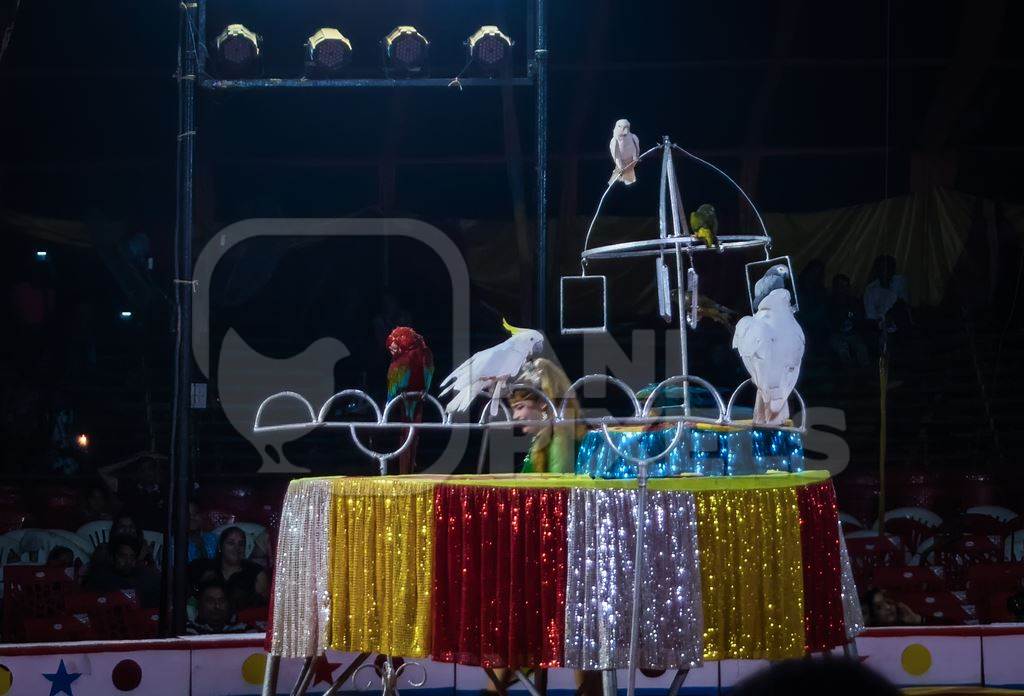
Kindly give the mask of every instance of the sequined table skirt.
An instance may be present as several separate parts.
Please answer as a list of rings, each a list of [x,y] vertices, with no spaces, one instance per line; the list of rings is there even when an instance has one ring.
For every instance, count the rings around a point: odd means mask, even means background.
[[[314,655],[326,649],[387,654],[490,667],[622,668],[628,661],[636,532],[636,482],[568,475],[336,477],[294,480],[286,498],[278,544],[269,649],[284,658]],[[824,471],[725,477],[688,476],[651,480],[646,505],[644,565],[641,586],[639,666],[654,669],[699,665],[704,659],[782,659],[841,646],[862,628],[859,606],[841,539],[833,486]]]

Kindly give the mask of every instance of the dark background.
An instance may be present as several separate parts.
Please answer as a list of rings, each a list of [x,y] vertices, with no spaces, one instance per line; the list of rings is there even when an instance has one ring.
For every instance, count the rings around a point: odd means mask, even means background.
[[[735,176],[765,212],[794,213],[832,209],[945,187],[1007,205],[1024,203],[1021,101],[1016,98],[1024,66],[1020,36],[1024,6],[1009,2],[640,2],[551,2],[550,206],[554,276],[575,266],[582,230],[611,172],[606,146],[614,120],[627,116],[645,148],[665,133]],[[64,476],[53,468],[52,414],[66,404],[93,442],[74,476],[143,448],[167,451],[174,330],[171,312],[177,123],[177,3],[21,1],[8,51],[0,63],[0,204],[9,333],[4,348],[3,476],[12,479]],[[195,238],[197,251],[226,225],[250,217],[414,217],[435,224],[465,249],[531,250],[508,255],[501,278],[484,277],[473,262],[473,350],[499,339],[499,316],[528,323],[533,294],[534,130],[531,88],[200,93]],[[289,357],[324,335],[340,338],[354,353],[335,370],[337,386],[361,386],[381,396],[386,357],[369,327],[389,292],[436,348],[439,376],[450,368],[442,271],[412,247],[370,240],[358,243],[250,244],[233,251],[215,278],[214,347],[229,325],[266,356]],[[1017,461],[1018,401],[1010,385],[1022,351],[1017,300],[1021,264],[1019,244],[999,260],[1000,292],[992,303],[966,306],[953,296],[941,306],[920,308],[892,379],[904,384],[890,399],[890,466],[948,492],[968,473],[1003,493]],[[480,24],[497,23],[517,40],[515,73],[526,71],[524,2],[387,1],[373,3],[212,1],[207,42],[228,22],[242,21],[264,37],[264,77],[298,77],[302,70],[301,43],[320,25],[337,25],[356,45],[351,75],[379,76],[379,39],[398,23],[415,23],[432,42],[431,76],[452,77],[464,66],[461,42]],[[877,487],[878,377],[872,369],[843,377],[812,344],[803,389],[812,403],[846,409],[853,460],[848,479],[863,475],[866,488]],[[195,413],[194,452],[198,479],[236,478],[255,472],[260,455],[225,422],[213,392],[209,409]],[[368,465],[332,436],[316,435],[295,444],[291,459],[322,471],[364,470]],[[685,169],[682,186],[691,200],[715,200],[725,228],[749,229],[750,220],[730,191],[707,173]],[[720,348],[729,338],[711,331],[696,339],[696,367],[725,384],[738,383],[739,363]],[[42,326],[21,325],[14,294],[19,281],[53,290],[54,304]],[[648,218],[656,213],[650,176],[638,188],[609,202],[608,215]],[[617,336],[625,342],[630,329],[657,326],[649,304],[634,309],[618,300]],[[571,375],[579,359],[579,341],[554,339]],[[740,283],[719,282],[723,302],[736,304]],[[49,251],[47,263],[35,262],[36,249]]]

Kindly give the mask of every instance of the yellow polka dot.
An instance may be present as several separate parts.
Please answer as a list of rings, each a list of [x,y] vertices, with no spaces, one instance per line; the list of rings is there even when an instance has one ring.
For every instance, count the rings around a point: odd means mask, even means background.
[[[13,685],[13,676],[10,670],[4,665],[0,665],[0,696],[7,695]]]
[[[902,653],[901,659],[901,663],[905,671],[912,676],[920,676],[926,673],[932,667],[932,657],[929,651],[924,645],[914,643],[906,647]]]
[[[245,659],[242,666],[242,677],[248,684],[258,685],[262,684],[264,676],[267,658],[265,653],[254,653]]]

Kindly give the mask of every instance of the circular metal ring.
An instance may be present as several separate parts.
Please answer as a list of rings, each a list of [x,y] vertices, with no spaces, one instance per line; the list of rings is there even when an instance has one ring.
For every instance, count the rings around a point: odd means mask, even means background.
[[[306,406],[310,416],[310,422],[307,424],[298,424],[314,426],[320,423],[311,404],[301,395],[293,391],[285,391],[273,395],[263,400],[257,410],[254,420],[253,432],[260,432],[266,430],[275,428],[277,426],[260,426],[260,420],[265,407],[272,401],[280,398],[289,397],[297,399]],[[293,425],[288,426],[293,428]]]
[[[611,439],[607,424],[602,425],[602,431],[605,439],[608,444],[615,453],[622,458],[642,466],[658,461],[668,455],[678,444],[685,430],[684,423],[681,421],[677,423],[675,435],[670,443],[666,448],[656,455],[650,457],[642,458],[634,457],[621,451]]]
[[[718,423],[722,423],[726,422],[728,412],[721,396],[713,385],[705,379],[695,375],[679,375],[670,377],[658,384],[647,398],[643,407],[642,417],[648,417],[656,396],[666,387],[683,382],[685,390],[687,382],[693,382],[703,387],[712,394],[718,407],[719,413]]]
[[[635,393],[624,381],[610,375],[604,374],[592,374],[583,376],[571,384],[567,394],[582,394],[581,387],[587,383],[599,380],[616,386],[628,396],[634,409],[634,417],[641,417],[640,405]],[[564,420],[564,412],[568,402],[566,398],[558,412],[558,420]]]
[[[763,247],[771,242],[770,238],[762,235],[723,235],[718,237],[718,245],[714,247],[706,247],[703,241],[692,236],[673,236],[618,243],[601,246],[584,251],[580,256],[584,261],[610,259],[654,257],[677,250],[688,253],[721,252],[732,250]]]
[[[795,425],[790,427],[782,426],[760,425],[756,423],[757,427],[766,427],[772,429],[784,430],[800,432],[806,432],[806,404],[801,394],[795,389],[792,390],[791,397],[795,396],[800,407],[800,413],[801,417],[799,425]],[[742,390],[748,385],[752,385],[752,379],[748,378],[735,388],[729,399],[726,410],[725,423],[732,423],[732,411],[737,397]]]
[[[409,685],[415,688],[423,686],[427,680],[427,671],[421,663],[414,661],[405,661],[396,669],[396,677],[401,675],[407,668],[411,666],[419,668],[422,673],[422,678],[415,682],[412,678],[408,678]]]

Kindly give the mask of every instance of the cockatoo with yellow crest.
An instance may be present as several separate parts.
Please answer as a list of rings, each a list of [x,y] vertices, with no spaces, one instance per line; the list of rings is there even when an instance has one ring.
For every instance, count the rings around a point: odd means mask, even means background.
[[[450,413],[465,411],[470,407],[474,399],[488,386],[493,386],[491,402],[491,415],[497,415],[498,402],[506,384],[518,375],[527,361],[543,349],[544,337],[539,331],[514,327],[503,320],[503,327],[511,334],[509,338],[497,345],[474,354],[451,373],[442,383],[441,396],[455,392],[445,409]]]

